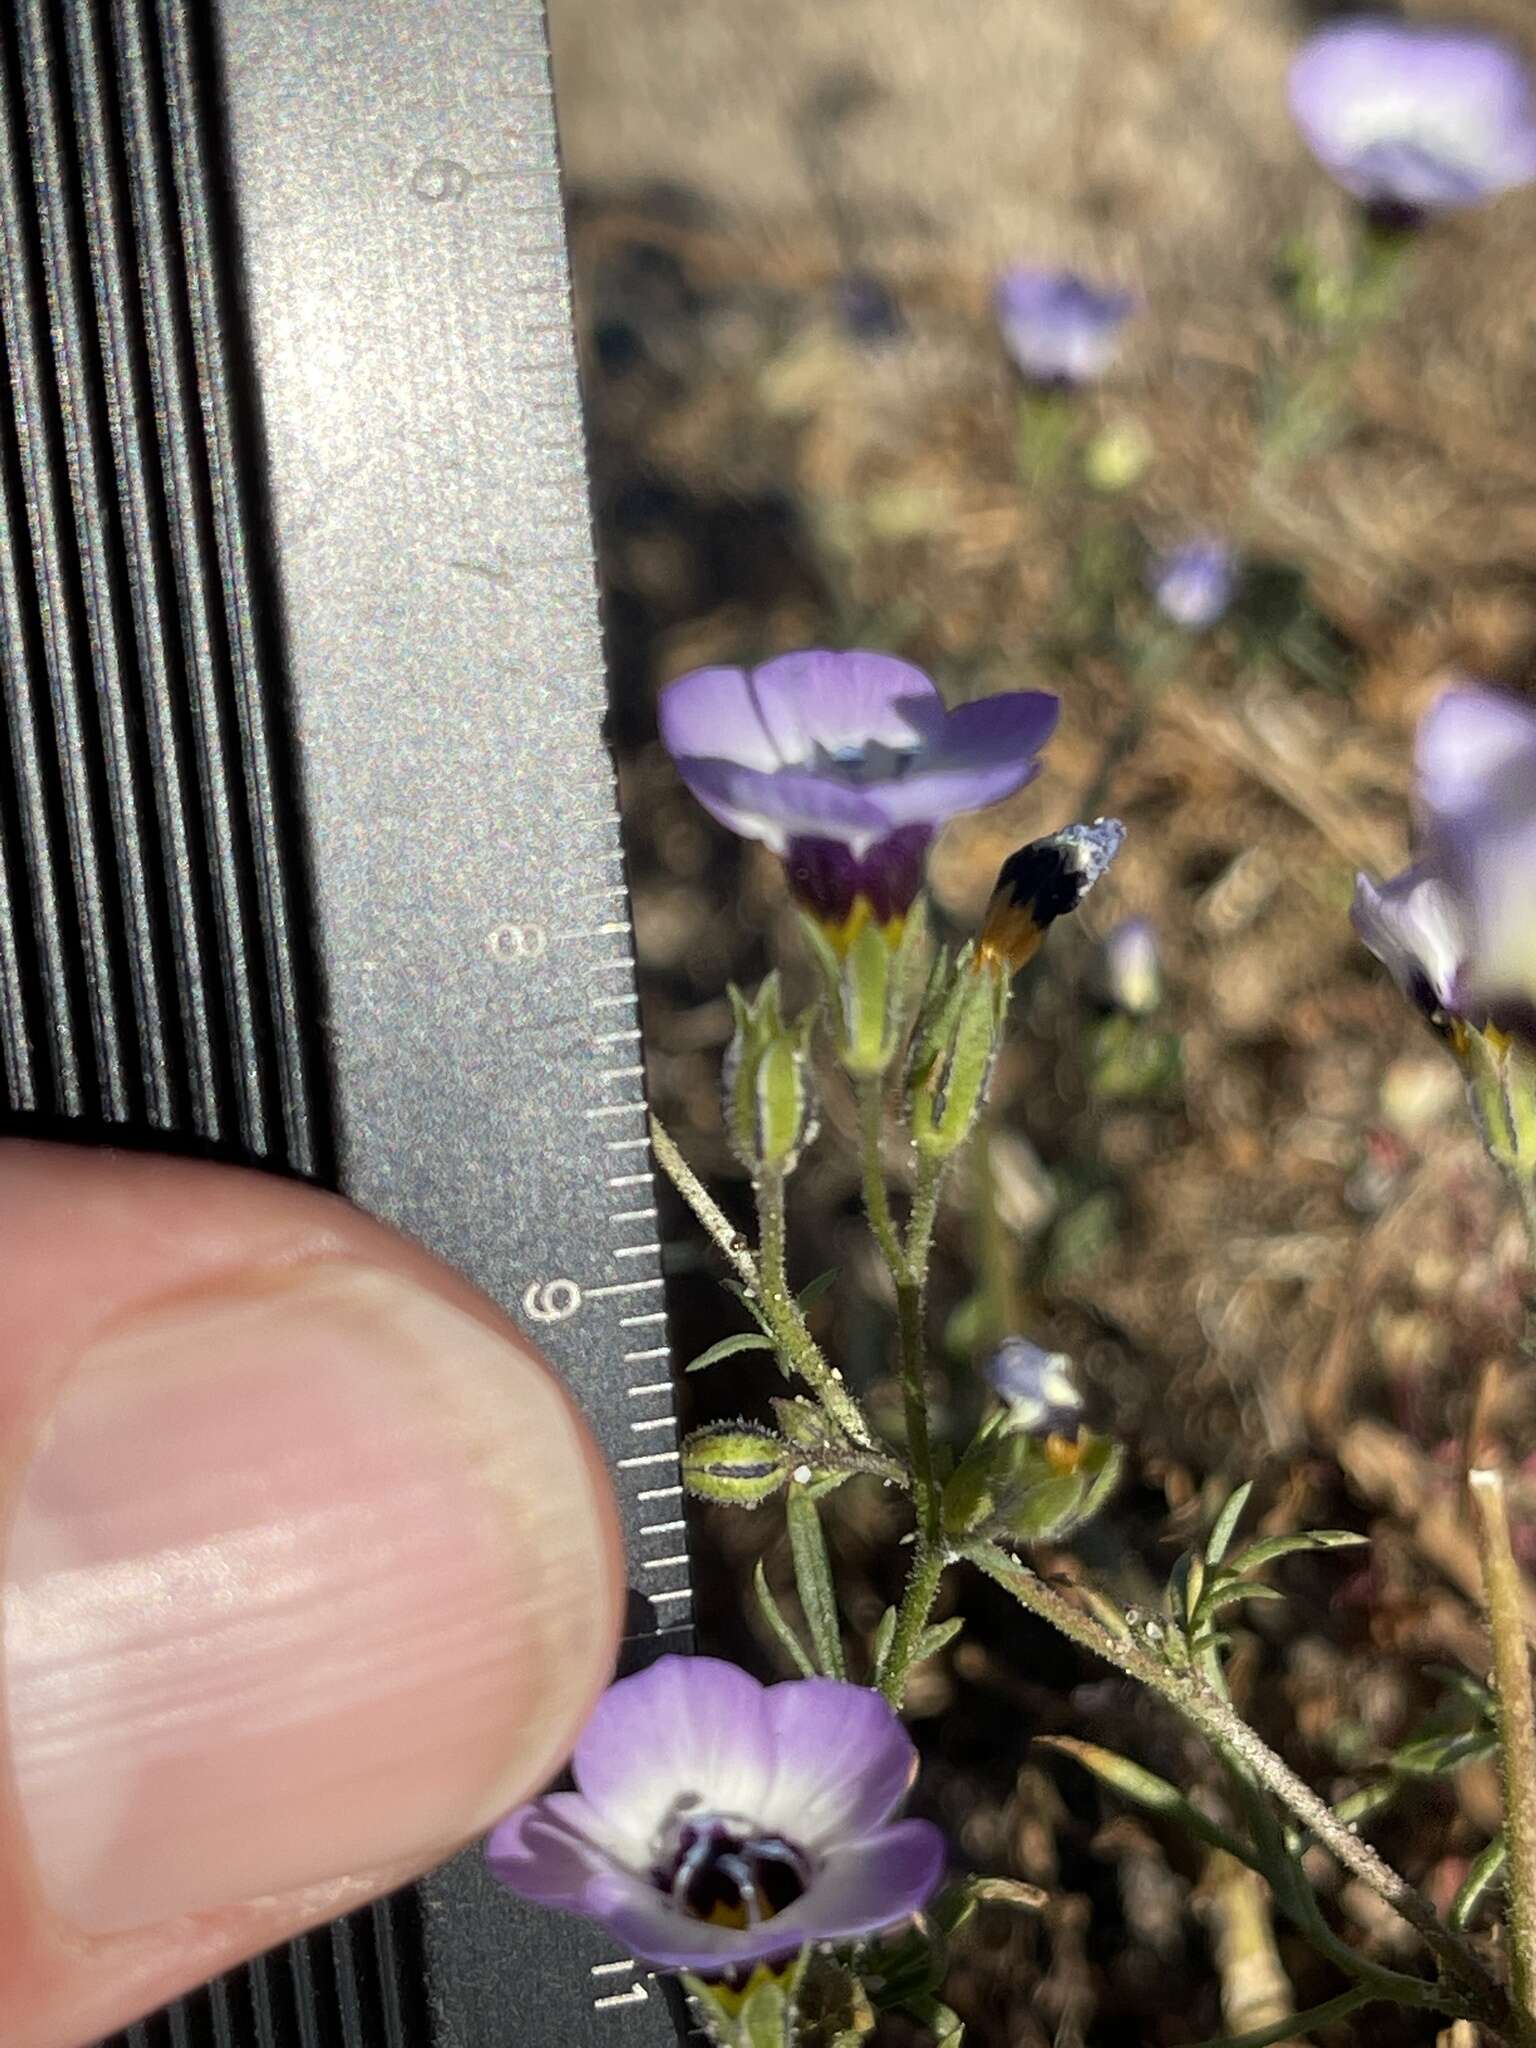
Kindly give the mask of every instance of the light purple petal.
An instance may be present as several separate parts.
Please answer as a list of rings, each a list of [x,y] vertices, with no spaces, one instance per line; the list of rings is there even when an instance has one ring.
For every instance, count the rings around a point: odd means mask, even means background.
[[[712,1925],[679,1912],[662,1892],[638,1884],[632,1888],[617,1888],[599,1916],[613,1937],[629,1953],[659,1967],[719,1975],[732,1966],[793,1953],[801,1946],[803,1936],[784,1924],[790,1915],[782,1915],[753,1927],[738,1929]]]
[[[771,1686],[765,1699],[777,1762],[772,1786],[762,1818],[765,1827],[814,1852],[839,1840],[863,1836],[885,1821],[908,1790],[916,1770],[916,1755],[910,1737],[887,1702],[875,1691],[831,1680],[811,1679]]]
[[[495,1827],[487,1842],[487,1861],[494,1877],[519,1896],[547,1904],[580,1911],[593,1879],[611,1868],[610,1858],[579,1826],[575,1826],[556,1803],[563,1795],[547,1795],[512,1812]]]
[[[741,836],[765,842],[782,856],[792,839],[835,839],[861,854],[895,827],[884,801],[887,790],[898,785],[870,784],[861,789],[809,770],[782,770],[769,775],[718,760],[679,760],[679,772],[696,799],[724,825]]]
[[[1533,114],[1530,74],[1519,53],[1496,37],[1477,32],[1367,18],[1334,23],[1309,39],[1291,64],[1291,110],[1313,154],[1349,189],[1365,199],[1387,198],[1426,208],[1484,197],[1528,180],[1536,168],[1536,118]]]
[[[1017,760],[1037,754],[1051,736],[1060,714],[1060,700],[1050,693],[1019,691],[1000,693],[972,700],[949,711],[939,746],[928,766],[938,769],[970,769],[984,766],[1004,754]]]
[[[1013,692],[982,698],[955,708],[948,716],[941,741],[925,764],[898,780],[866,791],[879,804],[890,828],[927,821],[937,826],[956,814],[982,809],[1025,786],[1039,770],[1035,755],[1051,734],[1059,714],[1059,700],[1047,693]]]
[[[631,1855],[646,1855],[665,1817],[686,1797],[712,1811],[755,1819],[772,1782],[774,1759],[762,1685],[738,1667],[717,1659],[666,1656],[636,1675],[619,1681],[601,1697],[576,1747],[571,1768],[580,1792],[613,1837],[632,1845]]]
[[[1475,934],[1456,992],[1457,1001],[1469,1004],[1467,1014],[1478,1022],[1485,1013],[1497,1019],[1507,1010],[1527,1021],[1536,1011],[1536,794],[1532,794],[1522,817],[1508,829],[1479,838],[1470,855],[1468,884]]]
[[[689,672],[666,688],[659,699],[658,716],[662,741],[675,760],[699,759],[725,761],[771,773],[782,762],[763,720],[746,672],[739,668],[709,667]]]
[[[809,650],[776,658],[753,670],[750,681],[763,724],[785,766],[804,765],[820,754],[833,756],[874,744],[899,752],[915,749],[930,740],[943,723],[943,702],[929,676],[912,664],[877,652]]]
[[[1157,558],[1150,567],[1149,583],[1159,608],[1174,622],[1193,631],[1215,624],[1229,608],[1236,582],[1236,561],[1231,547],[1215,537],[1191,540]]]
[[[995,292],[996,313],[1005,344],[1024,376],[1046,382],[1081,384],[1103,375],[1119,352],[1122,328],[1136,306],[1133,295],[1123,290],[1099,288],[1072,273],[1019,266],[1000,277]]]
[[[886,1827],[862,1841],[831,1851],[806,1894],[768,1926],[794,1933],[796,1946],[800,1939],[832,1939],[875,1933],[921,1910],[943,1877],[947,1852],[941,1830],[926,1820],[909,1819]]]
[[[1470,933],[1464,908],[1451,888],[1440,878],[1415,867],[1379,886],[1364,874],[1357,877],[1351,920],[1365,946],[1385,965],[1404,993],[1423,1008],[1449,1007],[1468,948]]]
[[[1436,700],[1419,724],[1414,755],[1419,801],[1432,820],[1449,823],[1493,811],[1512,810],[1516,816],[1536,810],[1536,709],[1500,691],[1474,687],[1449,690]]]

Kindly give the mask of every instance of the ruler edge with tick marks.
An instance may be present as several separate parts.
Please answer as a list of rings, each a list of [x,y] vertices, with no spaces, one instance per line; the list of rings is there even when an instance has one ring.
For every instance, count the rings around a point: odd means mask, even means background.
[[[18,0],[34,42],[9,59],[27,121],[42,107],[83,151],[57,204],[44,176],[20,200],[23,323],[45,358],[88,378],[91,345],[121,371],[110,334],[91,344],[94,201],[121,206],[113,284],[167,325],[141,342],[156,407],[123,419],[138,360],[117,392],[94,394],[103,504],[148,453],[177,575],[168,628],[208,700],[189,726],[178,789],[144,785],[143,761],[105,767],[142,801],[200,805],[194,841],[227,846],[226,872],[169,936],[164,901],[152,912],[167,958],[147,966],[108,925],[110,888],[156,840],[148,807],[130,849],[119,813],[48,813],[101,867],[93,927],[67,930],[70,899],[13,901],[84,964],[5,1017],[13,1130],[205,1151],[320,1175],[450,1258],[530,1328],[586,1409],[615,1473],[634,1581],[629,1661],[690,1644],[690,1588],[641,1060],[630,932],[610,756],[555,131],[541,0],[447,10],[427,0],[217,0]],[[130,2048],[428,2048],[401,2013],[425,2010],[441,2048],[673,2042],[675,2006],[593,1929],[507,1900],[470,1850],[427,1881],[398,1927],[384,1905],[292,1945],[126,2032]],[[207,989],[245,1017],[239,1045],[204,1062],[202,1093],[173,1072],[202,1029],[178,980],[195,915],[208,948]],[[90,496],[73,470],[31,541],[60,545],[53,595],[88,602]],[[89,1028],[107,1032],[113,1059],[85,1050],[71,1101],[52,1096],[24,1026],[47,1010],[63,1062]],[[80,630],[69,675],[91,743],[93,691],[150,694],[142,678],[101,678],[95,637]],[[80,94],[92,68],[126,77],[122,112],[97,129]],[[152,967],[170,1019],[151,1049],[129,1009]],[[126,643],[131,570],[105,561]],[[78,290],[74,310],[36,289],[45,272]],[[90,138],[120,157],[115,175],[83,159]],[[27,717],[48,743],[47,707],[27,699]],[[383,1981],[419,1965],[426,1988]]]

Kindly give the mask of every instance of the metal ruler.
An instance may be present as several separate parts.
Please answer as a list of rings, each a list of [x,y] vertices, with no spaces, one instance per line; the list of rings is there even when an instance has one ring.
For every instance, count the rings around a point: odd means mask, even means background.
[[[0,1056],[7,1128],[189,1148],[324,1178],[443,1253],[533,1329],[591,1416],[618,1479],[632,1566],[631,1656],[688,1643],[690,1594],[627,904],[610,762],[552,102],[540,0],[218,0],[15,0],[0,28]],[[665,2044],[676,2036],[657,1988],[595,1933],[512,1905],[468,1854],[420,1888],[257,1963],[122,2038],[137,2048],[403,2048]]]

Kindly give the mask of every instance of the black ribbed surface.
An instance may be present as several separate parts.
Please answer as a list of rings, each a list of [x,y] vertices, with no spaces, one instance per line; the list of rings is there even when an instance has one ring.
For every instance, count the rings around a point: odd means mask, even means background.
[[[0,941],[0,1020],[10,1116],[167,1134],[307,1173],[325,1173],[327,1143],[315,1002],[294,907],[303,903],[279,719],[278,648],[252,483],[259,451],[241,405],[240,353],[229,274],[235,249],[208,129],[213,96],[195,8],[169,0],[15,0],[3,37],[4,93],[0,100],[0,308],[8,402],[0,419],[0,644],[6,747],[0,782],[0,853],[10,909]]]
[[[281,688],[281,642],[260,514],[260,454],[243,387],[233,228],[222,190],[205,0],[11,0],[0,20],[0,1068],[4,1127],[202,1149],[330,1179],[331,1135]],[[254,1964],[120,2037],[122,2048],[421,2048],[429,2039],[416,1904],[407,1897],[380,1904]]]

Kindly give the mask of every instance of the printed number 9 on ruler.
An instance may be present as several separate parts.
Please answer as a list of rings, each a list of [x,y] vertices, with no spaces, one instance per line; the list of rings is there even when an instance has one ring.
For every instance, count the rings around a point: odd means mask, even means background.
[[[564,1320],[576,1313],[583,1301],[582,1291],[578,1284],[568,1278],[557,1278],[549,1281],[529,1283],[522,1298],[523,1311],[531,1321],[542,1323],[551,1323]]]

